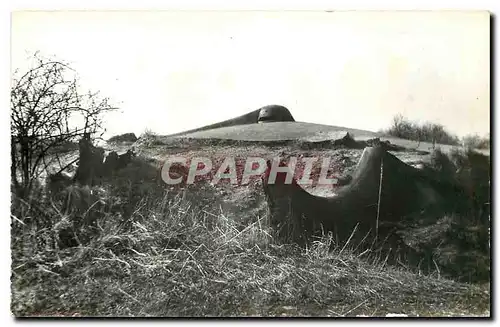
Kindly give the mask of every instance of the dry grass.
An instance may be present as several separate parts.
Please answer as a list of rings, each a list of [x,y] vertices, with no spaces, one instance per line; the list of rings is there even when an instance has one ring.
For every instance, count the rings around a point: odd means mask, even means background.
[[[403,312],[411,315],[482,314],[489,311],[489,292],[487,286],[475,286],[413,273],[405,269],[387,266],[382,259],[353,253],[351,246],[329,252],[331,240],[327,237],[320,239],[305,250],[296,246],[274,244],[263,217],[246,226],[238,225],[235,219],[224,214],[198,210],[178,195],[169,198],[168,194],[160,201],[151,198],[133,214],[126,225],[115,216],[106,215],[101,218],[93,238],[77,247],[61,249],[50,244],[57,244],[54,227],[36,229],[22,224],[22,217],[14,221],[16,232],[13,238],[12,285],[12,311],[17,316],[228,316],[319,315],[323,316],[382,315],[389,312]]]
[[[72,194],[79,194],[68,208],[67,197],[38,198],[25,201],[13,197],[12,212],[12,313],[17,316],[167,316],[171,317],[202,316],[383,316],[388,313],[404,313],[409,315],[432,316],[489,315],[490,305],[489,283],[478,285],[447,280],[438,271],[427,276],[409,267],[388,265],[385,258],[368,252],[355,251],[356,243],[336,247],[328,234],[304,248],[295,245],[277,243],[268,225],[266,213],[256,217],[244,217],[245,213],[229,213],[221,211],[211,190],[202,186],[192,192],[167,192],[155,182],[155,170],[139,159],[134,164],[99,187],[89,188],[72,187]]]

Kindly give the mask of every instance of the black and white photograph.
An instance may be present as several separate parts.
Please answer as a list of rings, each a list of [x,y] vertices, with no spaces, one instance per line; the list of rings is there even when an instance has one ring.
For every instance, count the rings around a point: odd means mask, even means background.
[[[104,11],[22,10],[10,13],[10,312],[14,318],[233,318],[304,318],[355,319],[491,318],[491,152],[490,147],[492,14],[485,10],[372,11],[360,10],[196,10]]]

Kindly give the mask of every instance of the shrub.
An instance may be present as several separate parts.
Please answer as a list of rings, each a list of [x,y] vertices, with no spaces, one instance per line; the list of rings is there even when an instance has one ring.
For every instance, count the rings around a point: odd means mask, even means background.
[[[457,145],[460,143],[458,137],[455,136],[446,131],[442,125],[428,122],[422,124],[418,124],[410,121],[400,114],[399,114],[394,117],[391,125],[384,133],[391,136],[410,140],[453,145]]]
[[[479,135],[475,134],[476,135],[469,135],[465,136],[462,140],[463,145],[465,148],[476,149],[489,149],[490,147],[490,139],[489,134],[487,137],[481,138]]]
[[[149,129],[146,129],[141,135],[139,138],[139,143],[143,146],[147,147],[152,146],[164,145],[165,144],[159,137],[156,133]]]
[[[157,136],[157,133],[152,130],[148,128],[146,128],[142,134],[141,133],[140,138],[144,138],[153,137]]]
[[[126,134],[117,135],[112,137],[107,141],[112,143],[125,142],[136,142],[138,138],[136,136],[134,133],[124,133]]]
[[[463,195],[463,199],[460,203],[462,208],[460,214],[467,214],[470,218],[471,223],[475,223],[480,220],[483,224],[489,220],[490,204],[490,160],[489,156],[479,153],[471,149],[464,150],[459,148],[452,148],[447,156],[438,148],[431,153],[431,158],[427,172],[434,178],[443,182],[454,184]]]

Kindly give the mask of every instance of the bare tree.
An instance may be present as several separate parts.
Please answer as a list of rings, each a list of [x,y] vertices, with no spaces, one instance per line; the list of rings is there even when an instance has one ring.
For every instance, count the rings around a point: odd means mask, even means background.
[[[11,165],[12,183],[18,189],[29,192],[34,182],[43,170],[47,168],[54,160],[58,160],[57,150],[70,142],[74,142],[85,135],[89,135],[93,138],[101,137],[103,132],[102,119],[105,112],[118,109],[109,104],[109,98],[101,97],[98,92],[91,92],[81,93],[77,75],[73,69],[63,62],[44,58],[35,53],[32,58],[32,67],[25,73],[19,77],[19,71],[15,72],[12,80],[11,89]]]
[[[391,130],[395,135],[393,136],[401,136],[404,123],[406,119],[405,118],[402,114],[398,114],[394,116],[392,120]]]

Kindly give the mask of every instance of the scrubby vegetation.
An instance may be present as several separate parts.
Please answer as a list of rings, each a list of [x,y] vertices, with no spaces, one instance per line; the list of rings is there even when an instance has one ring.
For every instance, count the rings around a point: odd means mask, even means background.
[[[485,137],[481,137],[476,134],[467,135],[460,139],[458,136],[452,134],[445,129],[443,125],[434,123],[427,122],[419,124],[411,121],[400,114],[393,117],[393,119],[389,128],[381,131],[383,134],[409,140],[420,142],[427,142],[435,144],[460,145],[464,146],[467,149],[490,149],[490,138],[489,134]]]
[[[464,137],[462,142],[464,146],[464,147],[474,149],[490,149],[490,137],[489,133],[488,136],[484,137],[480,137],[480,136],[476,134],[474,135],[468,135]]]
[[[150,146],[154,146],[163,145],[164,144],[159,137],[157,133],[156,133],[152,130],[148,128],[146,128],[143,133],[139,136],[138,141],[142,146],[146,146],[146,147]]]
[[[459,138],[449,133],[442,125],[428,122],[420,124],[412,122],[400,114],[394,117],[390,127],[383,132],[388,135],[400,138],[422,142],[438,143],[443,144],[456,145],[460,144]]]
[[[127,142],[132,143],[136,141],[138,139],[134,133],[123,133],[125,134],[116,135],[108,139],[108,142],[112,143],[116,143]]]
[[[93,187],[73,185],[52,195],[40,190],[45,195],[23,199],[13,196],[12,207],[12,312],[18,316],[242,316],[320,315],[324,316],[383,315],[390,313],[430,316],[489,314],[489,284],[465,284],[459,281],[489,281],[489,245],[483,228],[463,217],[446,217],[436,223],[413,228],[411,235],[420,241],[420,246],[432,248],[437,268],[422,275],[420,267],[403,264],[389,265],[386,257],[375,251],[358,251],[355,243],[339,246],[334,244],[331,235],[326,235],[304,248],[278,242],[268,225],[266,211],[255,217],[245,217],[245,212],[236,213],[220,212],[213,188],[208,184],[198,184],[195,189],[182,191],[168,190],[159,182],[154,161],[138,156],[131,165],[114,176]]]
[[[438,149],[432,153],[429,166],[441,179],[457,185],[464,191],[468,202],[459,204],[456,208],[456,212],[433,223],[427,227],[418,227],[413,231],[433,254],[433,258],[441,268],[442,272],[459,280],[476,282],[490,279],[490,227],[491,223],[490,216],[490,158],[480,154],[470,149],[464,150],[454,149],[448,156]]]

